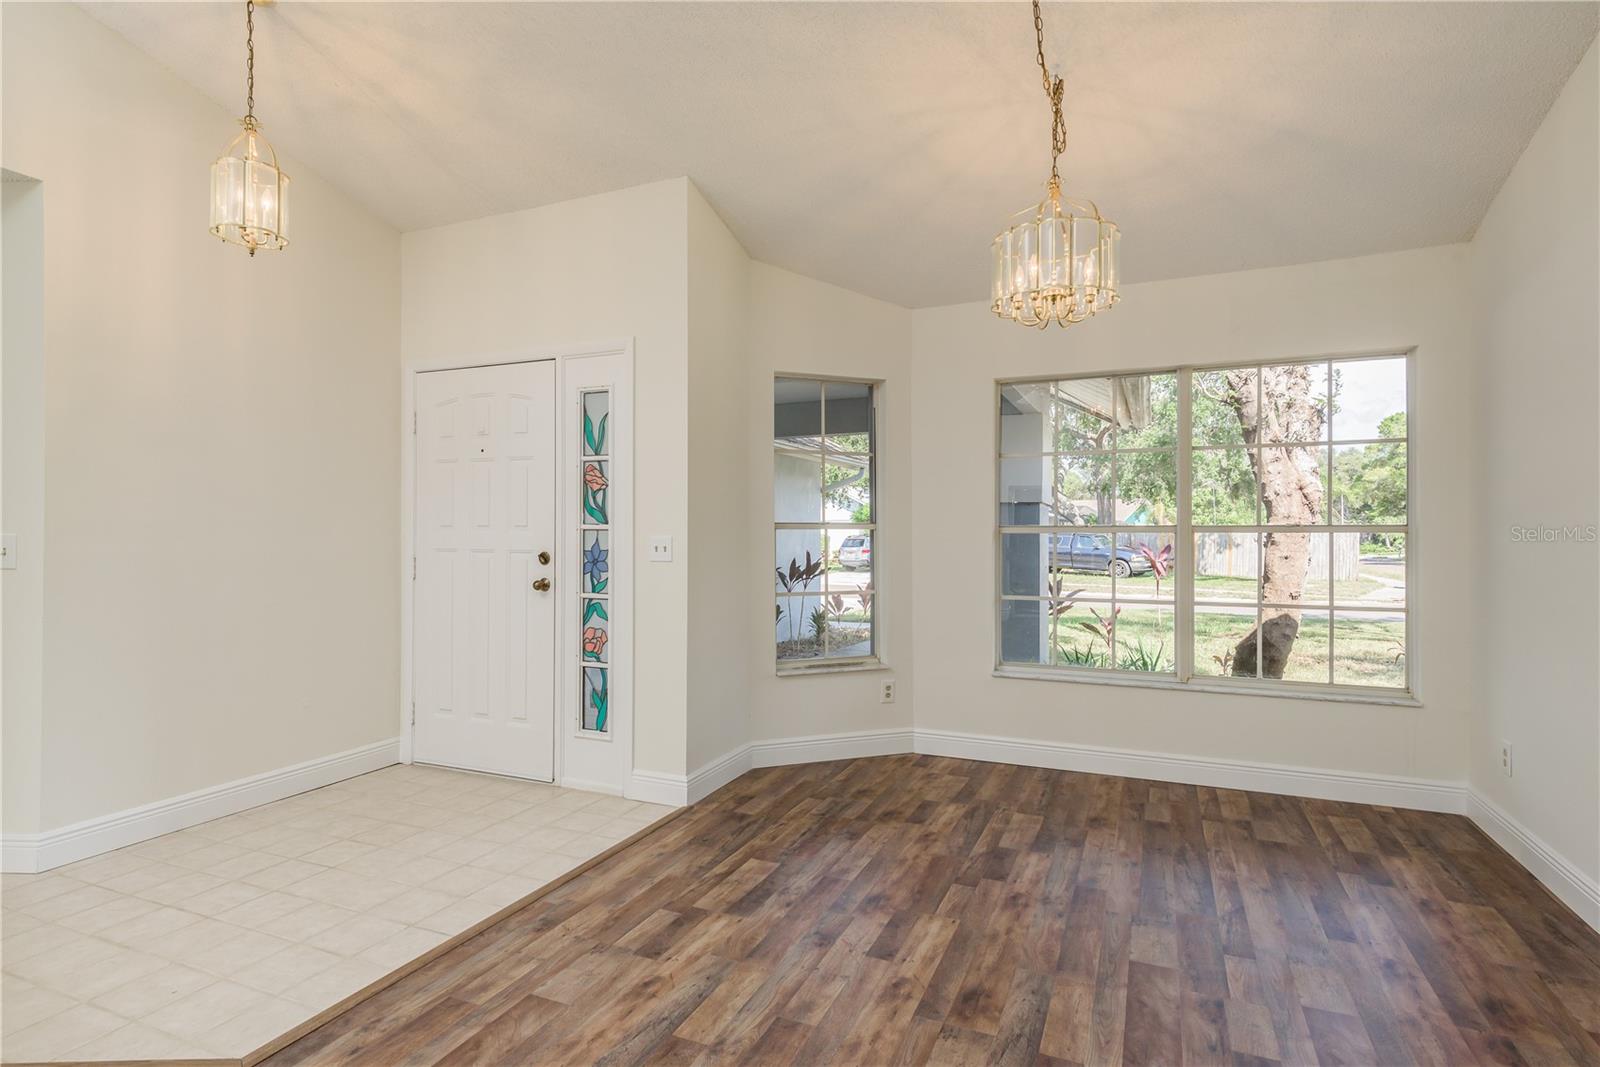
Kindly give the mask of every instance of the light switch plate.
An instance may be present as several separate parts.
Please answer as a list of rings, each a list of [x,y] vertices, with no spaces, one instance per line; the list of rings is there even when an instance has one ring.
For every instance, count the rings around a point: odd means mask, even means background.
[[[649,540],[649,561],[654,562],[671,562],[673,557],[673,545],[671,537],[654,537]]]
[[[0,570],[9,570],[17,568],[17,538],[15,534],[0,535]]]

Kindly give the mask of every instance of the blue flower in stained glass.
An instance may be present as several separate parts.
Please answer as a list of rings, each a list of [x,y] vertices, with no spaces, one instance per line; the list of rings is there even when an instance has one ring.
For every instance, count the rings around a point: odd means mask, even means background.
[[[592,581],[601,577],[608,571],[607,552],[596,539],[588,548],[585,553],[583,565],[584,576]]]

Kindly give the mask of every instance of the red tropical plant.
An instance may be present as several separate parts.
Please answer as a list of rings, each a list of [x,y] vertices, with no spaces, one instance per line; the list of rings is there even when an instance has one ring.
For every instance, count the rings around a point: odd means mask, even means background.
[[[825,565],[825,559],[814,559],[808,549],[805,555],[805,562],[803,567],[798,559],[792,558],[786,571],[783,567],[774,568],[778,583],[786,593],[792,593],[798,590],[804,592],[808,590],[811,583],[822,575]],[[791,618],[791,638],[796,637],[795,627],[797,619]]]
[[[836,618],[840,618],[845,614],[847,607],[847,599],[843,594],[833,593],[828,599],[828,607],[830,611]],[[856,599],[860,601],[863,614],[869,613],[872,596],[870,591],[863,590],[850,595],[852,599]]]
[[[1170,542],[1162,546],[1159,552],[1154,552],[1147,546],[1142,544],[1138,546],[1140,552],[1148,562],[1155,579],[1155,586],[1156,596],[1160,595],[1160,582],[1169,575],[1172,568],[1173,546]]]
[[[1078,625],[1105,642],[1109,650],[1113,649],[1113,634],[1115,619],[1123,610],[1119,607],[1111,608],[1104,617],[1095,608],[1091,607],[1090,612],[1095,618],[1095,623],[1081,621]]]
[[[1063,592],[1063,580],[1058,576],[1049,582],[1047,587],[1049,592],[1047,599],[1051,619],[1055,620],[1072,609],[1078,596],[1085,591],[1081,588],[1067,592]]]

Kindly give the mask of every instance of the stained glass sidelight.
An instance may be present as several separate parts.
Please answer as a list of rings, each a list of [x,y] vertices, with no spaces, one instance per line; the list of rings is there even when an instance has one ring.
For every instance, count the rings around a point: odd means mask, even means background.
[[[611,627],[609,591],[612,577],[610,531],[610,390],[586,390],[580,394],[582,432],[579,465],[581,571],[578,646],[581,664],[580,673],[581,727],[586,732],[609,733],[608,713]]]

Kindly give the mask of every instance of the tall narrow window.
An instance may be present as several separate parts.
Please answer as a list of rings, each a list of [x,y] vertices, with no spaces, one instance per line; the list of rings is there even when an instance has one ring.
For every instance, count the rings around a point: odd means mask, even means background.
[[[774,388],[775,647],[779,670],[872,661],[877,655],[875,625],[875,528],[876,389],[872,383],[779,377]]]
[[[1133,672],[1207,685],[1409,691],[1407,357],[1398,355],[1177,370],[1173,372],[999,385],[999,664],[1063,672]]]
[[[579,655],[581,660],[581,729],[599,733],[609,732],[610,652],[611,521],[609,429],[610,392],[601,388],[580,393],[581,420],[580,537],[581,554]]]

